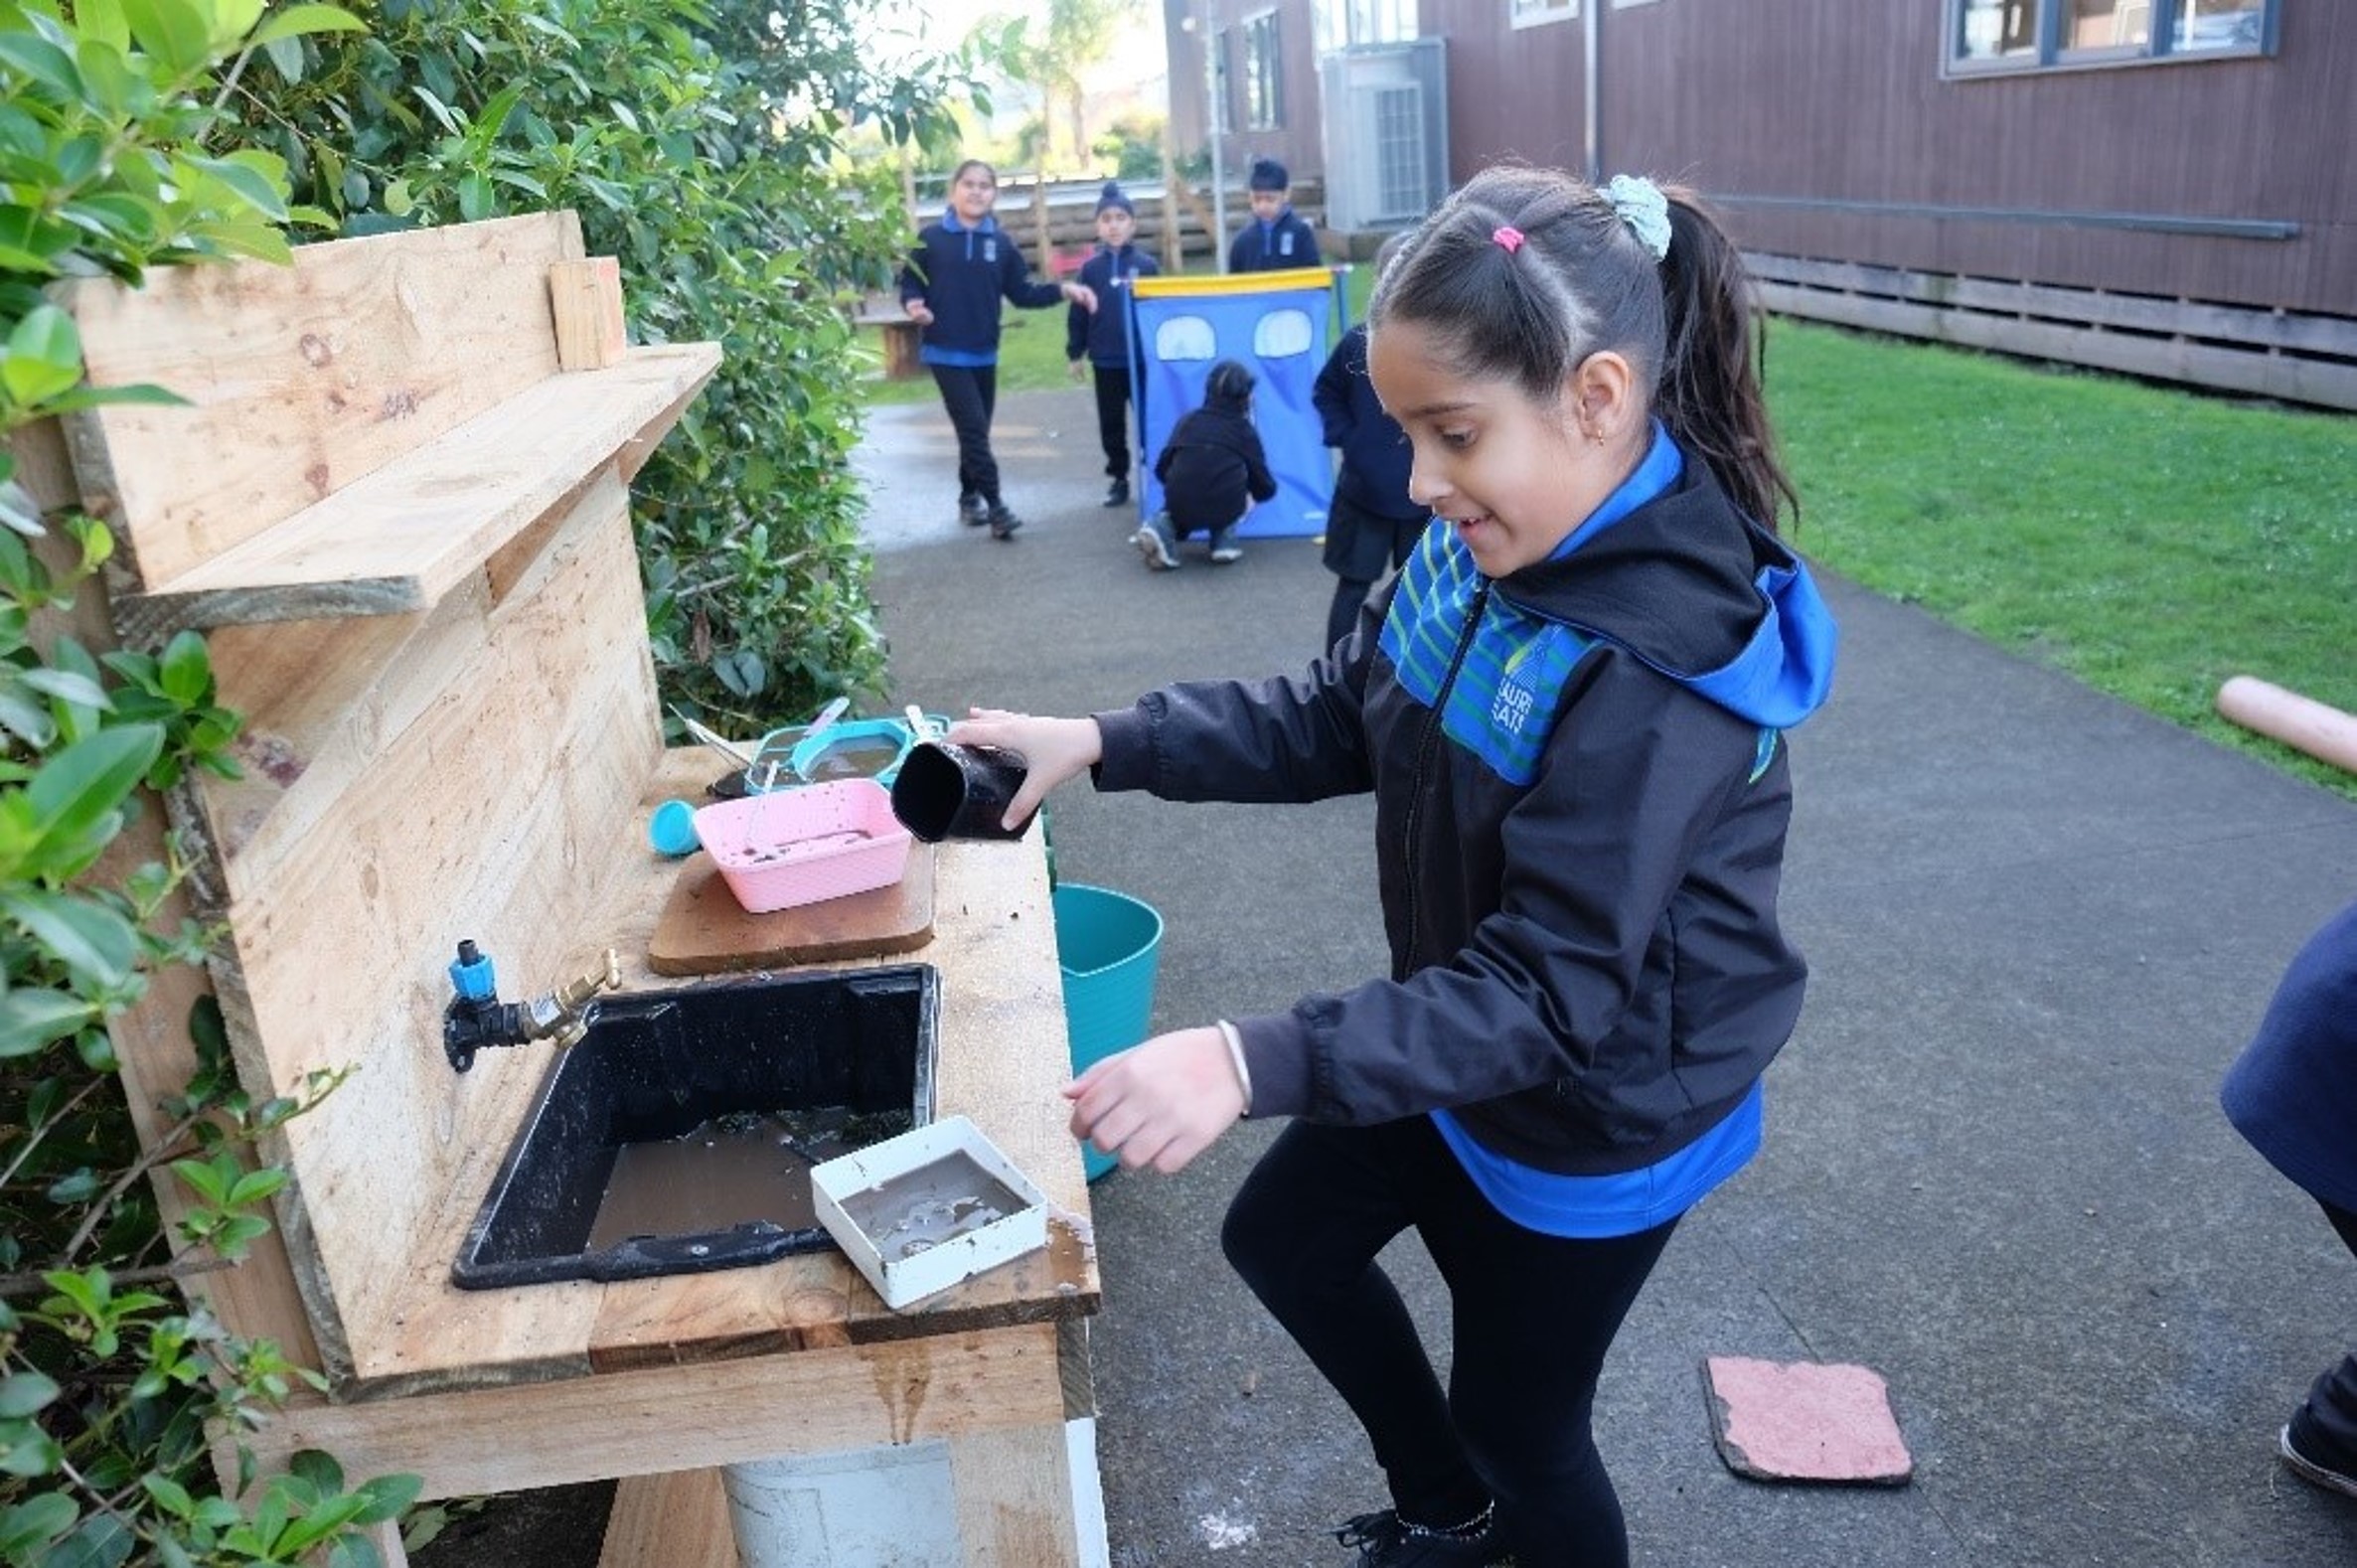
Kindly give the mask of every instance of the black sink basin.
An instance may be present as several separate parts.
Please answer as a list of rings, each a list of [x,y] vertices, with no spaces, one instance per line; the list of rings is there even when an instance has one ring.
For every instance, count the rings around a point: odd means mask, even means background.
[[[598,1003],[586,1037],[559,1058],[529,1112],[453,1266],[457,1286],[479,1289],[570,1279],[618,1280],[751,1265],[833,1245],[810,1207],[809,1166],[931,1122],[937,1041],[938,976],[930,966],[902,966],[720,983],[621,996]]]

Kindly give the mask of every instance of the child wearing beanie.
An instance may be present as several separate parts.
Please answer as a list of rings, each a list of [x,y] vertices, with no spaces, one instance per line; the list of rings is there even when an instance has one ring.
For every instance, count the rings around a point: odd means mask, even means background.
[[[1272,159],[1259,158],[1251,166],[1248,185],[1252,218],[1238,233],[1229,248],[1228,269],[1231,273],[1311,267],[1323,264],[1315,234],[1289,205],[1290,178],[1284,166]]]
[[[1081,380],[1084,359],[1093,377],[1098,424],[1109,483],[1103,506],[1121,508],[1131,502],[1132,460],[1128,437],[1130,410],[1134,395],[1142,395],[1142,388],[1132,389],[1129,291],[1136,278],[1159,273],[1157,259],[1134,244],[1135,207],[1116,181],[1107,181],[1098,200],[1094,221],[1099,247],[1082,266],[1076,280],[1092,292],[1097,308],[1092,312],[1075,303],[1068,312],[1066,352],[1072,379]]]

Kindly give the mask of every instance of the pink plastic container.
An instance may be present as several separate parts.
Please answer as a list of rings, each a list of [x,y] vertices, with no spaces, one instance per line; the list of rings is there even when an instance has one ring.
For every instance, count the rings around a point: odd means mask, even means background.
[[[903,876],[913,839],[892,814],[889,792],[871,779],[855,778],[748,796],[700,807],[693,817],[697,834],[737,900],[748,912],[761,914],[889,886]]]

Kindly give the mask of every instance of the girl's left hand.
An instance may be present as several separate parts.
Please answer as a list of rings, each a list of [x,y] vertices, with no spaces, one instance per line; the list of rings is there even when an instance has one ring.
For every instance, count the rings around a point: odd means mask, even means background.
[[[1070,1130],[1132,1169],[1150,1167],[1166,1174],[1177,1174],[1244,1114],[1246,1100],[1223,1034],[1216,1026],[1180,1030],[1151,1038],[1138,1046],[1099,1061],[1061,1092],[1074,1102]]]
[[[1066,282],[1061,287],[1064,298],[1069,302],[1080,306],[1091,313],[1097,310],[1097,297],[1093,289],[1086,285],[1076,283]]]

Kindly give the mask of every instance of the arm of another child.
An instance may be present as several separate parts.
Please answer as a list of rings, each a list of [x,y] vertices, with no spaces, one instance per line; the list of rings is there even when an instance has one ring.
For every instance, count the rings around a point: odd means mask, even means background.
[[[1265,502],[1274,498],[1277,492],[1277,483],[1268,467],[1264,448],[1255,429],[1251,434],[1244,454],[1247,470],[1247,491],[1255,502]]]

